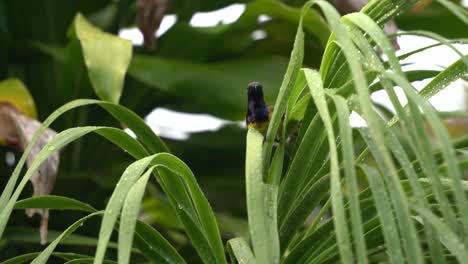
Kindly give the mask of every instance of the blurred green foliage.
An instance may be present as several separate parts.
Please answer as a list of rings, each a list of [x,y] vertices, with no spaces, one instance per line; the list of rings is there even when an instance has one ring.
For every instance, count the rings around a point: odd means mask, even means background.
[[[171,0],[168,13],[177,15],[177,22],[158,41],[158,47],[154,52],[135,46],[124,83],[120,103],[143,117],[158,106],[193,113],[206,113],[234,121],[244,120],[246,102],[246,85],[256,79],[264,84],[267,102],[273,104],[281,84],[293,44],[303,0],[286,1],[269,4],[264,0],[251,1],[221,0]],[[71,1],[43,0],[0,0],[0,80],[14,77],[23,80],[36,102],[39,120],[43,120],[61,105],[78,98],[97,98],[92,88],[93,79],[86,67],[84,54],[75,38],[68,34],[74,18],[80,13],[93,24],[108,33],[117,34],[123,28],[134,27],[137,14],[136,1],[87,0]],[[198,133],[183,141],[165,140],[173,154],[185,161],[194,172],[201,187],[217,214],[223,234],[229,234],[245,231],[245,221],[238,219],[246,217],[244,166],[245,144],[245,130],[234,124],[213,132]],[[89,136],[67,147],[61,154],[60,170],[53,194],[71,197],[99,208],[104,208],[121,172],[132,161],[131,157],[115,146],[95,136]],[[466,25],[437,2],[417,13],[407,12],[397,17],[396,21],[399,28],[406,30],[430,30],[449,38],[467,38]],[[149,194],[145,196],[142,208],[149,222],[161,228],[163,234],[176,244],[188,263],[195,263],[198,258],[179,229],[166,199],[154,184],[150,183]],[[0,243],[0,260],[28,252],[41,251],[37,232],[38,218],[27,219],[22,211],[16,210],[9,223],[14,223]],[[304,18],[305,43],[304,66],[318,69],[330,31],[320,12],[313,10]],[[57,132],[73,126],[94,125],[120,126],[108,114],[97,107],[72,110],[52,125]],[[213,11],[235,3],[246,3],[246,10],[236,22],[201,28],[190,25],[189,21],[196,12]],[[82,233],[90,235],[73,235],[60,247],[64,251],[79,246],[79,253],[93,255],[96,239],[92,237],[99,232],[98,220],[94,219]],[[64,230],[83,213],[52,211],[49,227],[50,241],[58,234],[52,230]],[[0,186],[4,186],[13,169],[1,158],[0,163]],[[258,30],[264,31],[267,38],[253,39],[251,33]],[[260,22],[257,17],[263,14],[270,16],[272,20]],[[0,148],[0,157],[15,150]],[[31,190],[26,190],[21,197],[27,197]]]

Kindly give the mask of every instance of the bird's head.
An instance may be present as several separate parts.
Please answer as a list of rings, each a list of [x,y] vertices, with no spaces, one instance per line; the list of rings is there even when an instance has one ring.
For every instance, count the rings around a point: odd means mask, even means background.
[[[251,101],[263,101],[263,87],[261,83],[259,82],[251,82],[248,86],[247,91],[248,89],[248,100]]]

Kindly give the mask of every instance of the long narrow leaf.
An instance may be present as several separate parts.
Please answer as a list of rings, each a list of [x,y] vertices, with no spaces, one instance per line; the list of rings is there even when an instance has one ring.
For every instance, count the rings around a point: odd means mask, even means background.
[[[165,172],[173,175],[180,179],[180,187],[185,189],[193,205],[181,208],[181,201],[174,201],[173,205],[175,210],[182,213],[185,212],[193,218],[190,221],[197,224],[199,230],[203,230],[203,233],[207,240],[210,249],[218,264],[226,262],[223,245],[221,239],[220,233],[216,219],[209,203],[199,186],[194,175],[187,165],[175,156],[168,153],[161,153],[154,159],[152,164],[157,165],[158,172],[162,168],[166,168]],[[177,194],[173,192],[167,194],[171,197]],[[182,214],[178,216],[186,217],[187,215]],[[187,226],[186,228],[187,232],[191,231]],[[196,208],[193,210],[188,208]]]
[[[60,242],[62,240],[72,233],[78,228],[86,221],[92,217],[94,216],[103,214],[102,210],[97,212],[93,213],[86,216],[80,219],[70,226],[57,238],[43,251],[30,263],[35,264],[45,264],[55,248]]]
[[[403,80],[400,76],[389,73],[384,73],[387,77],[391,79],[403,88],[409,99],[415,102],[421,108],[425,115],[435,134],[441,143],[441,147],[444,158],[448,165],[448,173],[454,184],[453,186],[453,190],[457,206],[460,211],[462,221],[464,228],[464,233],[468,234],[468,204],[466,196],[461,186],[461,173],[455,162],[457,158],[450,139],[442,123],[435,112],[430,105],[417,94],[408,83]]]
[[[370,187],[372,191],[375,203],[381,224],[387,247],[389,257],[392,263],[404,263],[403,255],[399,241],[400,240],[397,229],[397,225],[395,224],[393,210],[392,210],[389,198],[380,174],[373,168],[362,165],[361,167],[365,173],[369,182]]]
[[[156,263],[177,263],[183,264],[187,262],[182,258],[174,247],[155,229],[149,225],[143,222],[138,220],[136,224],[136,228],[134,240],[135,246],[150,260]]]
[[[412,208],[414,210],[420,215],[437,230],[440,235],[443,242],[453,255],[457,257],[459,263],[464,263],[468,257],[468,251],[462,241],[447,225],[431,212],[425,208],[414,205]]]
[[[83,127],[79,128],[71,128],[60,133],[50,141],[46,145],[38,154],[15,191],[10,199],[0,214],[0,238],[3,233],[12,210],[19,196],[32,175],[47,158],[54,153],[71,142],[89,133],[93,132],[106,134],[109,138],[112,141],[131,154],[136,156],[145,155],[146,151],[137,141],[121,130],[113,128],[103,127]]]
[[[144,121],[140,117],[130,110],[122,106],[107,102],[87,99],[80,99],[68,103],[56,110],[45,120],[40,128],[36,132],[31,140],[31,142],[24,151],[5,187],[0,198],[0,208],[4,208],[11,196],[21,171],[23,168],[27,158],[31,152],[32,148],[47,128],[59,117],[64,113],[75,108],[88,105],[97,104],[105,109],[121,122],[127,125],[138,137],[152,153],[163,152],[168,152],[169,151],[159,137],[155,135]],[[0,232],[0,238],[2,233]]]
[[[277,191],[276,186],[264,184],[262,178],[263,173],[262,152],[263,136],[256,130],[252,128],[248,130],[247,137],[246,164],[246,185],[247,207],[249,226],[256,262],[260,264],[279,263],[279,244],[276,219],[276,200]]]
[[[71,198],[60,196],[50,195],[45,196],[40,196],[28,198],[21,200],[16,202],[15,209],[39,208],[43,208],[63,210],[79,210],[89,212],[91,213],[97,211],[97,210],[88,204],[82,202]]]
[[[263,166],[264,170],[267,170],[269,163],[274,141],[283,115],[285,113],[291,91],[294,85],[303,61],[304,51],[304,34],[302,26],[303,24],[303,19],[308,10],[310,9],[311,3],[308,3],[303,6],[293,49],[291,53],[291,58],[285,75],[277,97],[276,101],[266,136],[264,149],[263,150]]]
[[[462,8],[464,7],[460,6],[459,6],[454,3],[447,0],[437,0],[440,4],[444,6],[449,10],[456,16],[466,24],[464,25],[468,25],[468,18],[467,11]]]
[[[351,263],[353,257],[346,220],[346,216],[343,203],[343,196],[341,190],[340,178],[338,164],[339,163],[335,136],[331,119],[326,101],[321,78],[319,73],[308,69],[304,69],[304,73],[312,96],[322,119],[327,132],[328,142],[329,142],[331,169],[331,190],[332,206],[334,217],[335,230],[337,230],[336,234],[342,262],[345,263]]]
[[[119,240],[118,257],[119,263],[130,263],[131,252],[136,223],[139,211],[142,198],[149,178],[152,172],[153,168],[150,168],[146,173],[142,175],[130,189],[125,199],[125,202],[122,209],[121,218],[119,225]]]
[[[292,209],[291,204],[297,201],[297,197],[308,184],[313,184],[313,182],[307,183],[307,180],[312,180],[309,175],[313,176],[326,162],[328,151],[328,146],[326,143],[326,133],[323,124],[318,114],[314,118],[310,123],[306,129],[301,142],[293,158],[282,183],[281,182],[278,206],[278,221],[281,227],[283,226],[286,217]]]
[[[109,240],[122,207],[123,207],[124,200],[128,192],[152,161],[157,154],[139,160],[129,165],[122,175],[113,192],[106,207],[105,213],[102,220],[99,235],[99,240],[95,255],[94,263],[99,264],[103,261]]]
[[[391,83],[384,77],[380,77],[383,86],[389,95],[391,101],[397,110],[398,115],[403,121],[403,125],[408,132],[411,146],[418,155],[425,163],[424,167],[427,174],[431,175],[431,179],[435,182],[434,186],[438,199],[441,204],[442,210],[447,220],[454,225],[455,223],[455,216],[450,209],[447,200],[441,191],[439,181],[435,173],[434,163],[431,159],[429,146],[429,142],[423,142],[427,139],[419,113],[410,112],[411,116],[407,115],[399,101]],[[345,19],[352,22],[366,32],[382,49],[389,59],[389,63],[396,73],[404,77],[404,75],[395,53],[390,42],[384,34],[372,20],[363,14],[351,14],[345,17]],[[369,63],[378,71],[384,72],[385,68],[374,53],[373,49],[369,47],[361,47],[366,56],[370,61]],[[439,246],[435,243],[434,237],[430,237],[430,245],[435,247],[432,251],[437,260],[443,258],[438,250]],[[429,236],[434,232],[427,230]],[[358,42],[361,46],[366,43]],[[359,32],[354,35],[359,37]],[[411,240],[408,237],[406,241]],[[412,102],[408,103],[412,106]],[[412,182],[416,184],[417,182]]]
[[[415,203],[426,208],[430,208],[427,200],[425,196],[424,190],[409,159],[407,154],[395,135],[391,131],[387,131],[386,135],[386,139],[388,146],[392,146],[391,149],[393,155],[398,161],[409,181],[415,197],[416,199]],[[436,231],[428,225],[425,225],[424,227],[428,243],[431,250],[432,257],[434,262],[439,263],[445,263],[445,259],[443,256],[442,248],[437,238]]]
[[[335,104],[340,127],[340,135],[342,142],[341,146],[342,150],[343,162],[347,186],[349,190],[350,210],[352,229],[357,255],[357,259],[359,263],[368,263],[367,253],[362,226],[361,214],[358,197],[358,193],[359,193],[355,167],[354,166],[354,159],[352,135],[352,130],[351,130],[349,117],[350,113],[345,98],[338,96],[331,96]]]
[[[379,154],[382,158],[385,168],[391,176],[389,182],[393,188],[392,197],[396,210],[401,228],[404,235],[404,242],[407,248],[408,258],[414,263],[423,263],[422,255],[420,246],[418,242],[414,225],[411,221],[408,205],[405,199],[405,195],[401,189],[396,169],[389,152],[384,145],[383,128],[379,123],[377,115],[373,110],[365,77],[358,58],[359,54],[353,44],[346,27],[342,24],[336,11],[327,3],[322,1],[318,1],[333,30],[335,31],[338,42],[346,58],[356,85],[357,97],[360,106],[364,117],[368,125],[373,141],[375,141]]]

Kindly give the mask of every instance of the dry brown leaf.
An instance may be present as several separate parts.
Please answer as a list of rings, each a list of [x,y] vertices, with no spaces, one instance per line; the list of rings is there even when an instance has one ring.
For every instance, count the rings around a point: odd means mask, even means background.
[[[0,137],[4,138],[9,146],[16,147],[19,151],[23,151],[31,141],[34,134],[40,127],[41,123],[22,114],[12,105],[5,103],[0,103]],[[30,180],[34,187],[33,197],[38,196],[47,195],[51,193],[55,182],[59,164],[59,154],[57,151],[47,159],[32,176]],[[49,211],[47,209],[27,209],[26,213],[30,218],[36,213],[41,216],[40,230],[41,244],[46,244],[47,240]],[[32,149],[30,154],[27,158],[26,162],[29,167],[32,163],[40,151],[57,133],[51,129],[47,129],[42,135],[39,140]]]
[[[155,34],[160,25],[163,18],[166,13],[169,4],[169,0],[138,0],[138,26],[143,35],[144,41],[144,45],[146,49],[152,50],[156,49],[157,43],[157,39]]]

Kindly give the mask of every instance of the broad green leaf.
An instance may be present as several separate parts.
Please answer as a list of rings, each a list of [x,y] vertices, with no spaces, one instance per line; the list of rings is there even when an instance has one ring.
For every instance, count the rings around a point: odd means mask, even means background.
[[[286,5],[279,1],[258,0],[248,1],[242,14],[235,22],[205,27],[194,27],[187,21],[177,20],[176,24],[158,39],[158,54],[164,57],[185,61],[206,62],[218,61],[237,57],[248,58],[259,58],[266,55],[279,55],[283,57],[288,57],[298,22],[300,17],[301,9]],[[306,43],[308,53],[305,59],[309,65],[318,65],[319,55],[325,45],[329,35],[328,27],[318,12],[311,10],[305,18],[304,30],[313,41]],[[251,33],[257,30],[263,30],[267,36],[267,40],[252,38]],[[258,20],[259,15],[267,15],[272,19],[266,23]],[[185,39],[191,39],[191,45],[186,45]]]
[[[93,207],[88,204],[82,202],[68,197],[51,195],[45,196],[40,196],[29,198],[24,199],[16,202],[15,209],[39,208],[43,208],[63,210],[79,210],[89,212],[91,213],[97,211]]]
[[[71,30],[76,38],[80,41],[83,52],[84,60],[88,70],[88,75],[90,80],[97,95],[103,100],[109,101],[114,103],[118,103],[122,92],[125,73],[130,62],[132,54],[132,45],[129,40],[125,40],[113,35],[103,32],[89,23],[80,13],[75,18]]]
[[[274,102],[278,89],[278,85],[281,81],[281,74],[287,65],[283,57],[265,57],[253,59],[243,59],[212,63],[197,63],[150,56],[137,55],[132,60],[129,70],[129,75],[151,87],[185,100],[196,105],[196,110],[229,119],[240,120],[245,118],[246,88],[251,81],[259,81],[263,84],[266,102]]]

